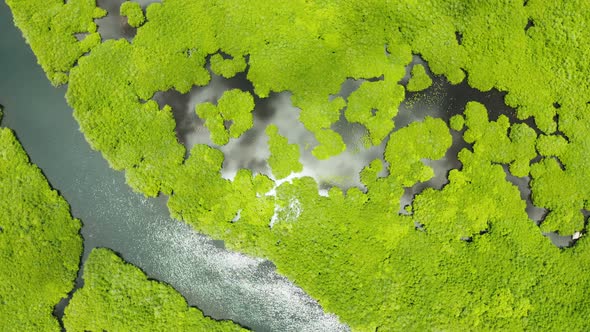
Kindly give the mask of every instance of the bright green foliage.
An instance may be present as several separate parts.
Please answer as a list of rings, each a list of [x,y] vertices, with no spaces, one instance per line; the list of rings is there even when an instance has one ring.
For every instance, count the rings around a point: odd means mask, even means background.
[[[40,170],[30,163],[25,152],[10,129],[1,128],[0,133],[0,316],[0,331],[60,331],[59,323],[52,314],[54,308],[62,298],[67,297],[68,292],[73,288],[82,249],[82,240],[78,233],[81,226],[79,221],[71,217],[68,204],[56,191],[52,190]]]
[[[263,175],[252,176],[251,172],[247,170],[238,171],[233,183],[220,177],[220,172],[223,160],[223,154],[218,150],[205,145],[196,145],[192,148],[190,156],[175,175],[176,183],[173,183],[174,193],[167,203],[173,217],[191,223],[195,228],[208,234],[215,238],[225,238],[229,240],[227,246],[231,248],[249,248],[252,254],[265,255],[257,248],[259,239],[267,241],[270,233],[269,222],[274,212],[274,197],[264,195],[273,187],[273,183],[270,179]],[[232,222],[238,213],[242,216],[238,221]]]
[[[228,221],[232,219],[236,211],[230,213],[224,217],[224,213],[228,210],[223,205],[224,196],[230,191],[230,182],[220,177],[220,172],[223,159],[223,154],[218,150],[205,145],[198,144],[193,147],[190,152],[190,156],[185,162],[179,170],[176,179],[185,183],[173,183],[174,193],[168,201],[168,205],[173,212],[173,216],[179,219],[194,220],[198,220],[203,223],[212,223],[221,220]]]
[[[231,124],[229,128],[229,135],[233,138],[237,138],[253,126],[253,119],[252,112],[254,108],[254,101],[250,93],[241,91],[237,89],[231,89],[233,90],[226,91],[218,101],[218,109],[225,121],[231,121]]]
[[[458,158],[463,164],[462,171],[452,170],[449,175],[450,184],[446,186],[440,191],[428,189],[416,197],[414,204],[414,219],[419,222],[425,224],[426,229],[432,231],[433,235],[456,239],[478,235],[482,231],[487,231],[494,221],[503,218],[508,218],[513,211],[524,211],[525,203],[519,199],[519,190],[505,180],[505,174],[501,166],[492,164],[484,159],[479,159],[477,155],[467,150],[462,150]]]
[[[248,93],[237,89],[233,89],[225,92],[219,100],[217,106],[210,103],[197,104],[196,110],[198,116],[205,120],[205,125],[211,133],[212,142],[218,145],[224,145],[228,143],[230,137],[235,138],[239,137],[253,125],[253,117],[251,112],[254,108],[254,102],[252,96]],[[226,130],[225,121],[230,121],[231,125]]]
[[[171,188],[165,184],[184,158],[184,147],[178,143],[174,132],[175,124],[170,107],[165,107],[160,110],[154,101],[140,102],[135,93],[146,81],[136,80],[137,73],[142,70],[142,65],[130,66],[131,59],[136,56],[131,45],[125,39],[115,41],[109,40],[104,43],[88,56],[80,59],[77,67],[73,70],[70,78],[74,81],[92,78],[88,86],[77,88],[70,86],[66,95],[67,100],[74,108],[74,116],[82,125],[89,136],[88,140],[92,148],[101,151],[112,168],[126,171],[127,182],[136,190],[150,196],[157,195],[159,191],[170,193]],[[118,88],[114,94],[105,90],[106,85]]]
[[[532,198],[535,205],[545,207],[550,211],[541,226],[544,231],[556,231],[564,235],[571,234],[584,228],[584,218],[581,209],[590,209],[590,189],[587,184],[590,179],[590,161],[588,157],[590,149],[588,133],[590,129],[588,111],[587,105],[578,112],[568,111],[561,113],[559,124],[559,128],[565,136],[557,135],[541,136],[537,143],[537,148],[540,154],[545,157],[541,162],[531,166],[531,174],[532,178],[531,185],[533,193]]]
[[[420,91],[424,90],[432,85],[432,79],[428,75],[423,65],[417,64],[413,66],[411,73],[411,77],[406,87],[407,90],[413,92]]]
[[[497,121],[489,121],[487,111],[483,105],[475,102],[469,102],[466,107],[465,112],[465,123],[468,129],[464,132],[464,138],[467,143],[473,143],[473,151],[490,161],[501,163],[510,164],[510,172],[516,176],[526,176],[529,172],[529,162],[538,155],[535,148],[536,138],[536,132],[525,124],[516,124],[510,125],[508,118],[504,115],[500,115]]]
[[[121,4],[120,9],[120,15],[126,17],[127,17],[129,25],[136,28],[142,25],[145,21],[145,17],[142,9],[139,3],[134,2],[130,1],[126,1]]]
[[[124,40],[104,42],[97,51],[80,60],[73,73],[77,78],[68,91],[68,100],[76,110],[76,116],[93,147],[101,151],[113,167],[126,170],[128,182],[133,188],[149,195],[170,192],[172,168],[180,166],[183,153],[171,130],[169,112],[160,112],[150,102],[141,124],[131,126],[120,118],[142,108],[140,100],[149,100],[154,92],[175,89],[184,93],[194,85],[206,85],[210,77],[203,67],[207,54],[215,54],[220,50],[238,60],[249,55],[248,77],[253,83],[257,94],[263,98],[271,91],[292,91],[294,104],[301,108],[301,122],[316,135],[319,144],[312,152],[317,158],[324,159],[342,152],[345,148],[342,138],[330,128],[346,104],[342,97],[328,102],[330,95],[337,93],[342,82],[348,77],[384,77],[383,82],[369,82],[352,100],[359,99],[358,108],[355,101],[346,113],[368,127],[374,144],[381,142],[393,127],[391,119],[403,97],[403,88],[396,83],[405,73],[404,67],[411,59],[411,51],[399,32],[392,28],[392,34],[368,34],[366,24],[357,23],[359,11],[367,9],[353,4],[345,12],[330,4],[304,4],[299,2],[277,5],[264,2],[250,3],[223,3],[196,1],[189,4],[179,1],[150,4],[146,11],[147,22],[139,28],[131,45]],[[248,127],[250,110],[238,108],[240,124],[229,136],[235,137]],[[227,140],[221,129],[219,118],[213,116],[211,121],[216,142],[221,144]],[[301,29],[273,20],[288,12],[299,13],[294,24]],[[385,15],[384,8],[372,8],[360,16],[376,18]],[[158,160],[143,155],[148,146],[162,154]],[[249,13],[268,12],[274,19],[264,19]],[[165,125],[147,129],[158,121],[146,121],[157,116]],[[300,53],[304,48],[326,47],[322,51]],[[248,29],[262,33],[268,42],[261,43],[262,36],[255,37]],[[212,56],[212,68],[222,59]],[[387,92],[388,98],[378,98],[379,91]],[[387,44],[388,54],[383,53],[383,44]],[[374,117],[371,111],[374,106],[378,109]],[[153,68],[158,68],[158,75],[154,75]],[[100,132],[109,133],[104,138]],[[228,70],[227,77],[235,70]],[[217,15],[225,20],[216,20]]]
[[[67,98],[87,139],[116,169],[125,170],[129,185],[147,195],[172,194],[168,203],[171,214],[214,238],[225,240],[227,247],[273,260],[277,268],[355,330],[537,330],[590,329],[588,318],[589,298],[590,242],[583,236],[572,249],[558,250],[540,232],[554,229],[566,235],[585,227],[581,208],[590,209],[590,108],[588,104],[590,67],[589,1],[570,1],[422,1],[274,1],[168,0],[148,6],[145,21],[132,41],[106,41],[81,58],[71,72]],[[384,165],[377,159],[360,174],[368,190],[331,188],[328,197],[318,196],[318,184],[311,178],[296,179],[277,188],[277,198],[265,195],[274,185],[269,178],[241,170],[232,182],[220,177],[223,153],[211,147],[195,145],[187,161],[174,133],[174,120],[169,108],[159,109],[151,99],[155,92],[173,89],[185,93],[194,85],[206,85],[210,78],[205,66],[210,54],[212,71],[227,77],[245,69],[242,59],[249,58],[247,75],[260,99],[273,92],[290,91],[293,104],[301,109],[300,120],[320,143],[311,153],[321,160],[339,154],[346,148],[340,135],[331,129],[343,110],[346,119],[366,126],[373,146],[390,136],[385,158],[389,165],[389,176],[378,177]],[[543,134],[537,140],[537,133],[524,123],[510,123],[506,115],[490,121],[487,110],[480,104],[468,103],[464,116],[453,117],[450,124],[455,131],[465,126],[464,139],[474,146],[459,153],[463,168],[449,172],[449,183],[441,190],[428,189],[414,197],[409,216],[398,215],[403,188],[432,177],[432,171],[422,163],[422,158],[442,158],[450,144],[449,130],[440,118],[409,125],[390,135],[397,109],[406,92],[399,84],[414,53],[426,60],[433,75],[444,75],[453,84],[466,79],[471,86],[484,91],[494,88],[507,92],[505,99],[521,120],[532,117]],[[226,115],[220,98],[217,106],[204,106],[213,131],[235,138],[250,127],[251,107],[231,107],[234,130],[225,131]],[[508,164],[514,176],[530,176],[533,204],[551,210],[540,229],[525,214],[525,204],[499,164]],[[346,78],[366,80],[347,100],[336,96]],[[45,43],[45,39],[33,45],[42,65],[55,43]],[[16,20],[26,34],[44,23],[24,18]],[[28,3],[11,0],[17,19],[28,7]],[[233,106],[249,103],[237,95],[227,100],[242,100]],[[543,160],[531,164],[538,149]],[[52,78],[54,67],[43,66]],[[63,59],[72,59],[65,47]]]
[[[537,138],[536,147],[539,154],[546,157],[553,156],[558,157],[562,157],[567,150],[568,146],[568,142],[563,136],[553,135],[542,135]]]
[[[231,59],[225,59],[219,54],[214,54],[210,59],[211,69],[215,74],[220,75],[226,78],[234,77],[238,73],[244,71],[247,65],[245,59],[242,57],[235,57]]]
[[[84,286],[76,291],[65,311],[64,326],[69,331],[228,331],[246,331],[230,321],[216,321],[208,317],[203,316],[202,312],[195,308],[187,306],[186,300],[170,286],[150,279],[138,268],[125,262],[113,252],[104,248],[94,248],[90,254],[84,265]]]
[[[543,231],[557,231],[563,235],[572,234],[577,231],[581,231],[584,226],[584,218],[580,210],[586,207],[584,194],[589,190],[583,187],[577,178],[573,176],[574,172],[562,169],[557,160],[550,158],[545,158],[541,162],[531,166],[531,174],[533,178],[530,186],[534,189],[533,202],[534,204],[548,208],[550,211],[541,225]]]
[[[330,129],[321,129],[314,134],[319,143],[320,144],[313,149],[312,154],[318,159],[328,159],[329,157],[337,155],[344,151],[346,147],[342,138],[339,134],[334,131]]]
[[[301,111],[299,120],[304,124],[307,129],[314,133],[316,139],[319,143],[311,153],[318,159],[326,159],[332,156],[338,155],[346,149],[343,139],[338,133],[330,129],[331,125],[338,121],[340,117],[340,111],[346,106],[346,102],[342,97],[338,97],[329,102],[323,101],[320,99],[316,100],[300,101],[295,98],[294,102],[299,104]]]
[[[272,170],[273,175],[278,179],[285,178],[293,172],[300,172],[303,170],[303,166],[299,161],[300,153],[298,144],[289,144],[287,139],[279,134],[278,129],[275,125],[269,125],[266,129],[266,133],[269,138],[268,144],[271,155],[269,156],[268,162]]]
[[[445,156],[446,150],[452,145],[452,139],[447,126],[441,119],[435,119],[427,117],[424,122],[415,122],[395,132],[391,135],[385,151],[385,160],[390,163],[390,175],[396,179],[396,182],[405,187],[409,187],[418,182],[424,182],[432,178],[435,175],[432,169],[422,163],[422,159],[426,158],[431,159],[439,159]],[[415,142],[409,145],[408,142]]]
[[[458,114],[455,114],[457,115],[453,115],[450,119],[450,123],[449,124],[450,128],[456,131],[461,131],[464,127],[465,123],[465,119],[462,115]]]
[[[13,14],[15,24],[21,31],[37,57],[39,63],[46,73],[49,80],[55,85],[66,83],[68,79],[68,73],[79,57],[100,43],[100,35],[96,32],[97,27],[93,20],[106,15],[105,11],[95,6],[95,0],[69,0],[65,5],[63,0],[6,0]],[[82,41],[78,41],[74,35],[78,33],[88,33]]]
[[[380,81],[378,82],[365,82],[355,91],[351,95],[348,100],[348,107],[345,114],[348,121],[360,123],[367,127],[372,143],[377,145],[390,133],[394,126],[393,118],[397,113],[399,104],[404,100],[404,90],[402,86],[390,81]]]
[[[198,116],[205,121],[204,123],[205,127],[209,129],[210,133],[211,141],[215,144],[220,145],[224,145],[228,143],[229,139],[229,135],[226,129],[224,124],[224,120],[220,112],[216,106],[210,103],[203,103],[197,105],[195,110]]]

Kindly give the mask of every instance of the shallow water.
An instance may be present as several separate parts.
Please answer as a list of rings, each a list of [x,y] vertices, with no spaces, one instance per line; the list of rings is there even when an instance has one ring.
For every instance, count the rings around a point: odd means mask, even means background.
[[[145,271],[150,278],[167,282],[180,292],[190,304],[199,307],[208,315],[217,318],[230,319],[258,331],[332,331],[348,330],[333,316],[324,314],[319,306],[299,289],[274,272],[274,266],[270,262],[245,256],[222,249],[222,244],[194,232],[186,224],[170,219],[164,198],[148,199],[131,191],[125,183],[123,173],[113,171],[99,153],[91,150],[81,134],[64,97],[66,87],[53,88],[36,62],[34,56],[13,24],[8,8],[3,1],[0,5],[0,103],[6,108],[2,125],[13,129],[33,162],[39,166],[51,184],[70,203],[73,216],[82,220],[83,226],[81,233],[84,238],[84,260],[93,247],[107,247],[119,252],[124,259]],[[60,315],[67,300],[56,308],[56,315]],[[78,278],[77,287],[82,286],[82,279]]]

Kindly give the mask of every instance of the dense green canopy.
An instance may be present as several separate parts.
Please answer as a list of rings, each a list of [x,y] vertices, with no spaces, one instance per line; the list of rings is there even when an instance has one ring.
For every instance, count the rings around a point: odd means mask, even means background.
[[[151,280],[140,270],[132,265],[126,263],[112,251],[104,248],[92,250],[85,263],[84,270],[84,286],[75,293],[66,309],[64,319],[64,325],[67,331],[208,331],[216,332],[229,331],[246,331],[240,327],[229,321],[216,321],[203,315],[198,309],[187,306],[186,300],[171,287],[165,284]]]
[[[54,308],[73,288],[82,251],[82,239],[79,233],[80,221],[72,218],[68,204],[56,191],[52,189],[39,169],[30,163],[28,157],[10,129],[0,127],[0,331],[60,331],[59,323],[53,315]]]
[[[590,209],[590,124],[589,45],[590,2],[533,0],[483,1],[444,0],[416,1],[349,0],[279,1],[166,0],[149,5],[133,40],[106,40],[96,46],[93,33],[77,44],[71,40],[74,32],[93,32],[91,19],[103,13],[84,0],[44,9],[41,0],[8,0],[16,20],[53,83],[64,82],[69,69],[67,98],[89,143],[104,155],[114,169],[125,170],[129,185],[148,196],[168,194],[171,214],[214,238],[225,240],[227,247],[271,259],[282,272],[355,330],[562,330],[589,330],[590,301],[584,291],[590,287],[590,242],[584,235],[573,248],[558,250],[540,231],[556,231],[565,235],[586,230],[583,209]],[[362,171],[361,179],[367,190],[331,188],[328,197],[318,195],[318,184],[307,176],[276,187],[276,196],[266,195],[274,186],[271,178],[242,169],[233,181],[220,178],[223,154],[214,147],[195,145],[185,161],[185,148],[176,140],[174,119],[170,107],[159,109],[153,93],[174,89],[185,94],[191,87],[207,85],[211,77],[205,65],[209,58],[212,70],[228,78],[245,69],[258,98],[267,98],[271,92],[290,91],[293,104],[301,109],[300,120],[319,142],[312,152],[318,159],[326,159],[345,151],[343,139],[331,127],[341,116],[367,127],[369,145],[387,141],[385,161],[375,160]],[[484,105],[469,102],[450,122],[429,118],[391,133],[405,90],[418,90],[428,86],[427,72],[415,66],[408,87],[401,86],[413,53],[421,55],[434,75],[443,75],[454,85],[464,80],[483,92],[494,88],[506,93],[505,102],[514,109],[519,120],[532,117],[539,132],[520,121],[511,124],[507,116],[490,119]],[[423,164],[424,159],[441,159],[452,144],[450,127],[461,132],[469,146],[457,155],[463,166],[448,173],[449,183],[440,190],[428,189],[417,195],[409,208],[410,215],[399,215],[400,200],[406,188],[433,177],[431,169]],[[550,211],[540,228],[525,214],[526,205],[516,187],[506,180],[503,163],[514,176],[530,176],[533,203]],[[222,105],[197,105],[197,113],[204,118],[216,144],[227,142]],[[284,174],[297,169],[296,153],[270,127],[271,147],[278,142],[291,166],[273,160],[273,170]],[[233,106],[237,137],[251,126],[251,109],[245,100]],[[82,8],[67,29],[43,31],[57,15],[67,15],[72,5]],[[347,99],[336,96],[346,78],[365,80]],[[74,59],[91,48],[73,67]],[[378,177],[385,166],[389,175]]]

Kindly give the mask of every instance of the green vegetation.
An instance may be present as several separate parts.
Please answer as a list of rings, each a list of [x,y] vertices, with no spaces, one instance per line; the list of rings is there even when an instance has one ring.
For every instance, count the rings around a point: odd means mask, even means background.
[[[227,144],[229,140],[229,136],[224,124],[224,120],[221,114],[216,106],[210,103],[198,104],[195,110],[198,116],[205,121],[204,123],[205,127],[209,129],[211,141],[215,144],[219,145],[223,145]]]
[[[411,73],[411,77],[406,87],[407,90],[411,92],[421,91],[426,89],[432,85],[432,79],[428,75],[423,65],[417,64],[413,66]]]
[[[28,157],[10,129],[0,127],[0,318],[0,331],[60,331],[59,323],[52,313],[55,306],[73,289],[82,250],[82,239],[79,234],[80,222],[71,217],[68,204],[56,191],[52,190],[40,170],[29,162]],[[0,109],[0,120],[3,113]]]
[[[463,130],[465,123],[465,118],[461,115],[460,114],[456,114],[451,117],[449,123],[450,128],[456,131],[460,131]]]
[[[400,85],[386,81],[379,82],[365,82],[356,90],[351,95],[348,100],[348,107],[345,114],[348,121],[361,123],[368,129],[372,144],[377,146],[391,131],[394,127],[393,117],[397,114],[399,104],[404,100],[404,88]]]
[[[228,242],[228,246],[234,248],[245,247],[251,249],[250,253],[263,257],[265,253],[256,249],[257,240],[269,241],[270,232],[269,222],[274,212],[274,197],[264,195],[273,188],[273,182],[267,177],[260,174],[253,176],[251,170],[239,170],[233,182],[222,178],[220,172],[223,160],[223,155],[221,151],[205,145],[195,145],[191,150],[190,156],[175,175],[177,183],[173,183],[174,193],[169,199],[168,206],[173,217],[180,220],[193,221],[192,225],[198,230],[205,231],[214,238],[233,239]],[[241,218],[235,222],[231,222],[239,212]]]
[[[385,151],[385,158],[390,164],[390,174],[395,180],[399,184],[405,187],[410,187],[419,182],[424,182],[430,179],[434,176],[433,170],[422,163],[422,158],[435,159],[440,159],[445,155],[446,151],[452,144],[452,139],[446,124],[440,119],[435,119],[427,117],[424,122],[415,122],[404,128],[391,134],[390,139]],[[408,142],[415,142],[409,146]]]
[[[253,117],[251,113],[254,108],[254,102],[252,97],[248,92],[244,92],[237,89],[226,91],[218,101],[217,106],[210,103],[203,103],[196,106],[196,112],[201,118],[205,120],[205,126],[211,131],[211,140],[218,145],[224,145],[228,143],[230,137],[235,138],[239,137],[253,125]],[[231,123],[227,130],[225,126],[226,121]]]
[[[241,331],[245,330],[229,321],[216,321],[203,315],[199,310],[188,306],[184,298],[168,285],[148,279],[144,273],[133,265],[128,264],[110,250],[102,248],[94,248],[84,265],[84,286],[76,292],[66,309],[64,319],[64,326],[69,331],[220,331]]]
[[[161,111],[155,101],[140,102],[134,92],[140,89],[137,83],[129,86],[126,82],[134,77],[139,70],[155,79],[159,78],[146,66],[130,66],[133,57],[130,44],[125,40],[109,41],[105,42],[88,56],[80,58],[78,65],[71,73],[70,82],[87,75],[96,80],[83,90],[69,89],[65,97],[74,108],[74,115],[80,123],[85,123],[85,130],[88,134],[87,140],[93,148],[102,152],[107,158],[111,167],[118,170],[126,170],[126,179],[131,187],[150,196],[157,195],[160,190],[168,194],[171,190],[164,182],[183,160],[185,149],[177,142],[174,132],[175,124],[171,109],[164,107]],[[118,92],[114,94],[105,91],[104,87],[109,85],[116,88]],[[99,66],[108,71],[102,75],[96,75]],[[188,71],[196,67],[188,65]],[[139,29],[145,29],[146,24]],[[88,66],[90,60],[93,64]],[[146,56],[142,51],[141,56]]]
[[[269,149],[271,154],[269,158],[268,162],[272,170],[273,175],[278,179],[285,178],[293,172],[300,172],[303,170],[303,166],[299,161],[300,152],[299,151],[299,146],[295,144],[289,144],[287,139],[279,134],[278,129],[275,125],[269,125],[266,129],[266,133],[269,138]]]
[[[224,59],[222,55],[218,54],[214,54],[210,59],[211,69],[215,74],[228,78],[234,77],[238,73],[243,72],[246,68],[247,65],[245,59],[242,57],[238,57],[230,59]]]
[[[27,42],[31,47],[50,81],[55,85],[63,84],[68,81],[68,73],[80,57],[101,42],[94,19],[106,15],[106,11],[95,6],[95,0],[71,0],[64,4],[64,0],[6,0],[12,11],[15,25],[22,31]],[[79,42],[74,36],[78,33],[86,33],[85,37]]]
[[[568,234],[585,229],[582,209],[590,209],[590,108],[587,97],[590,93],[588,59],[590,36],[586,32],[590,1],[525,1],[395,1],[191,1],[169,0],[147,6],[146,19],[132,42],[108,40],[96,46],[71,69],[67,98],[91,147],[100,150],[113,168],[125,171],[129,185],[148,196],[168,193],[171,214],[214,238],[225,240],[228,248],[271,259],[280,271],[318,300],[322,306],[358,331],[394,330],[588,330],[589,299],[585,292],[590,286],[590,240],[584,235],[573,248],[557,249],[541,233],[545,230]],[[210,55],[212,71],[228,78],[245,69],[258,98],[267,98],[271,92],[290,91],[293,104],[301,109],[300,120],[320,143],[311,153],[322,160],[346,150],[342,137],[330,128],[342,116],[368,128],[370,144],[377,145],[389,138],[385,155],[389,175],[378,176],[386,165],[376,159],[360,173],[367,190],[331,188],[328,197],[318,195],[318,184],[307,176],[276,187],[276,196],[264,195],[274,187],[271,179],[242,169],[232,182],[219,176],[224,155],[212,146],[196,145],[184,161],[184,148],[176,139],[170,107],[159,108],[152,99],[155,92],[173,89],[184,93],[211,80],[205,64]],[[443,75],[454,85],[464,80],[482,92],[494,88],[507,93],[505,100],[521,121],[531,117],[541,133],[522,122],[511,123],[506,115],[491,120],[483,104],[467,103],[464,114],[452,117],[449,125],[431,117],[391,133],[405,89],[399,84],[414,53],[423,57],[434,75]],[[252,127],[252,95],[229,91],[216,104],[198,105],[196,111],[205,121],[216,144],[223,144]],[[55,72],[66,73],[76,59],[66,48],[56,57],[51,38],[71,38],[71,29],[33,34],[34,28],[54,23],[27,20],[28,4],[8,0],[21,27],[53,83]],[[411,215],[398,215],[404,188],[433,177],[423,159],[441,159],[452,144],[448,126],[457,131],[464,129],[463,139],[472,146],[458,153],[463,167],[448,174],[449,183],[440,190],[428,189],[417,195],[408,210]],[[528,218],[518,189],[507,180],[502,164],[508,165],[512,176],[531,176],[532,202],[551,211],[539,228]],[[289,153],[272,162],[273,172],[285,173],[297,168],[294,150]],[[347,78],[365,80],[346,100],[336,95]],[[78,0],[55,8],[56,15],[67,12]],[[419,67],[415,67],[416,86],[422,86]],[[51,64],[47,54],[63,62],[61,67]],[[85,9],[76,20],[88,20]]]
[[[0,127],[0,212],[0,307],[0,331],[60,331],[61,327],[53,314],[54,307],[73,289],[82,250],[82,239],[79,233],[81,225],[80,221],[71,217],[68,204],[56,191],[51,189],[41,171],[31,163],[11,130]],[[84,276],[85,286],[76,292],[66,309],[64,324],[68,331],[120,331],[141,330],[164,331],[240,331],[244,329],[229,321],[219,322],[206,317],[197,309],[188,307],[185,300],[170,286],[150,280],[137,268],[127,264],[108,249],[94,249],[85,264]],[[0,121],[3,115],[0,108]]]
[[[333,101],[319,105],[315,105],[311,101],[309,107],[302,108],[300,115],[300,121],[305,124],[306,128],[315,134],[316,139],[320,144],[313,149],[312,154],[319,159],[326,159],[332,156],[342,153],[346,148],[343,140],[341,136],[330,128],[340,117],[340,111],[346,104],[345,100],[340,97],[336,97]]]
[[[138,3],[130,1],[126,1],[121,4],[120,8],[120,12],[121,16],[127,17],[129,25],[136,28],[142,25],[145,21],[145,17],[143,11],[141,7]]]
[[[471,102],[467,104],[465,111],[465,124],[468,128],[464,134],[464,138],[467,143],[473,143],[473,151],[483,159],[497,163],[510,164],[510,172],[515,176],[523,177],[529,174],[529,162],[537,156],[535,145],[537,135],[533,129],[524,124],[519,123],[510,125],[508,118],[504,115],[500,115],[497,121],[489,121],[487,111],[483,105],[475,102]]]

